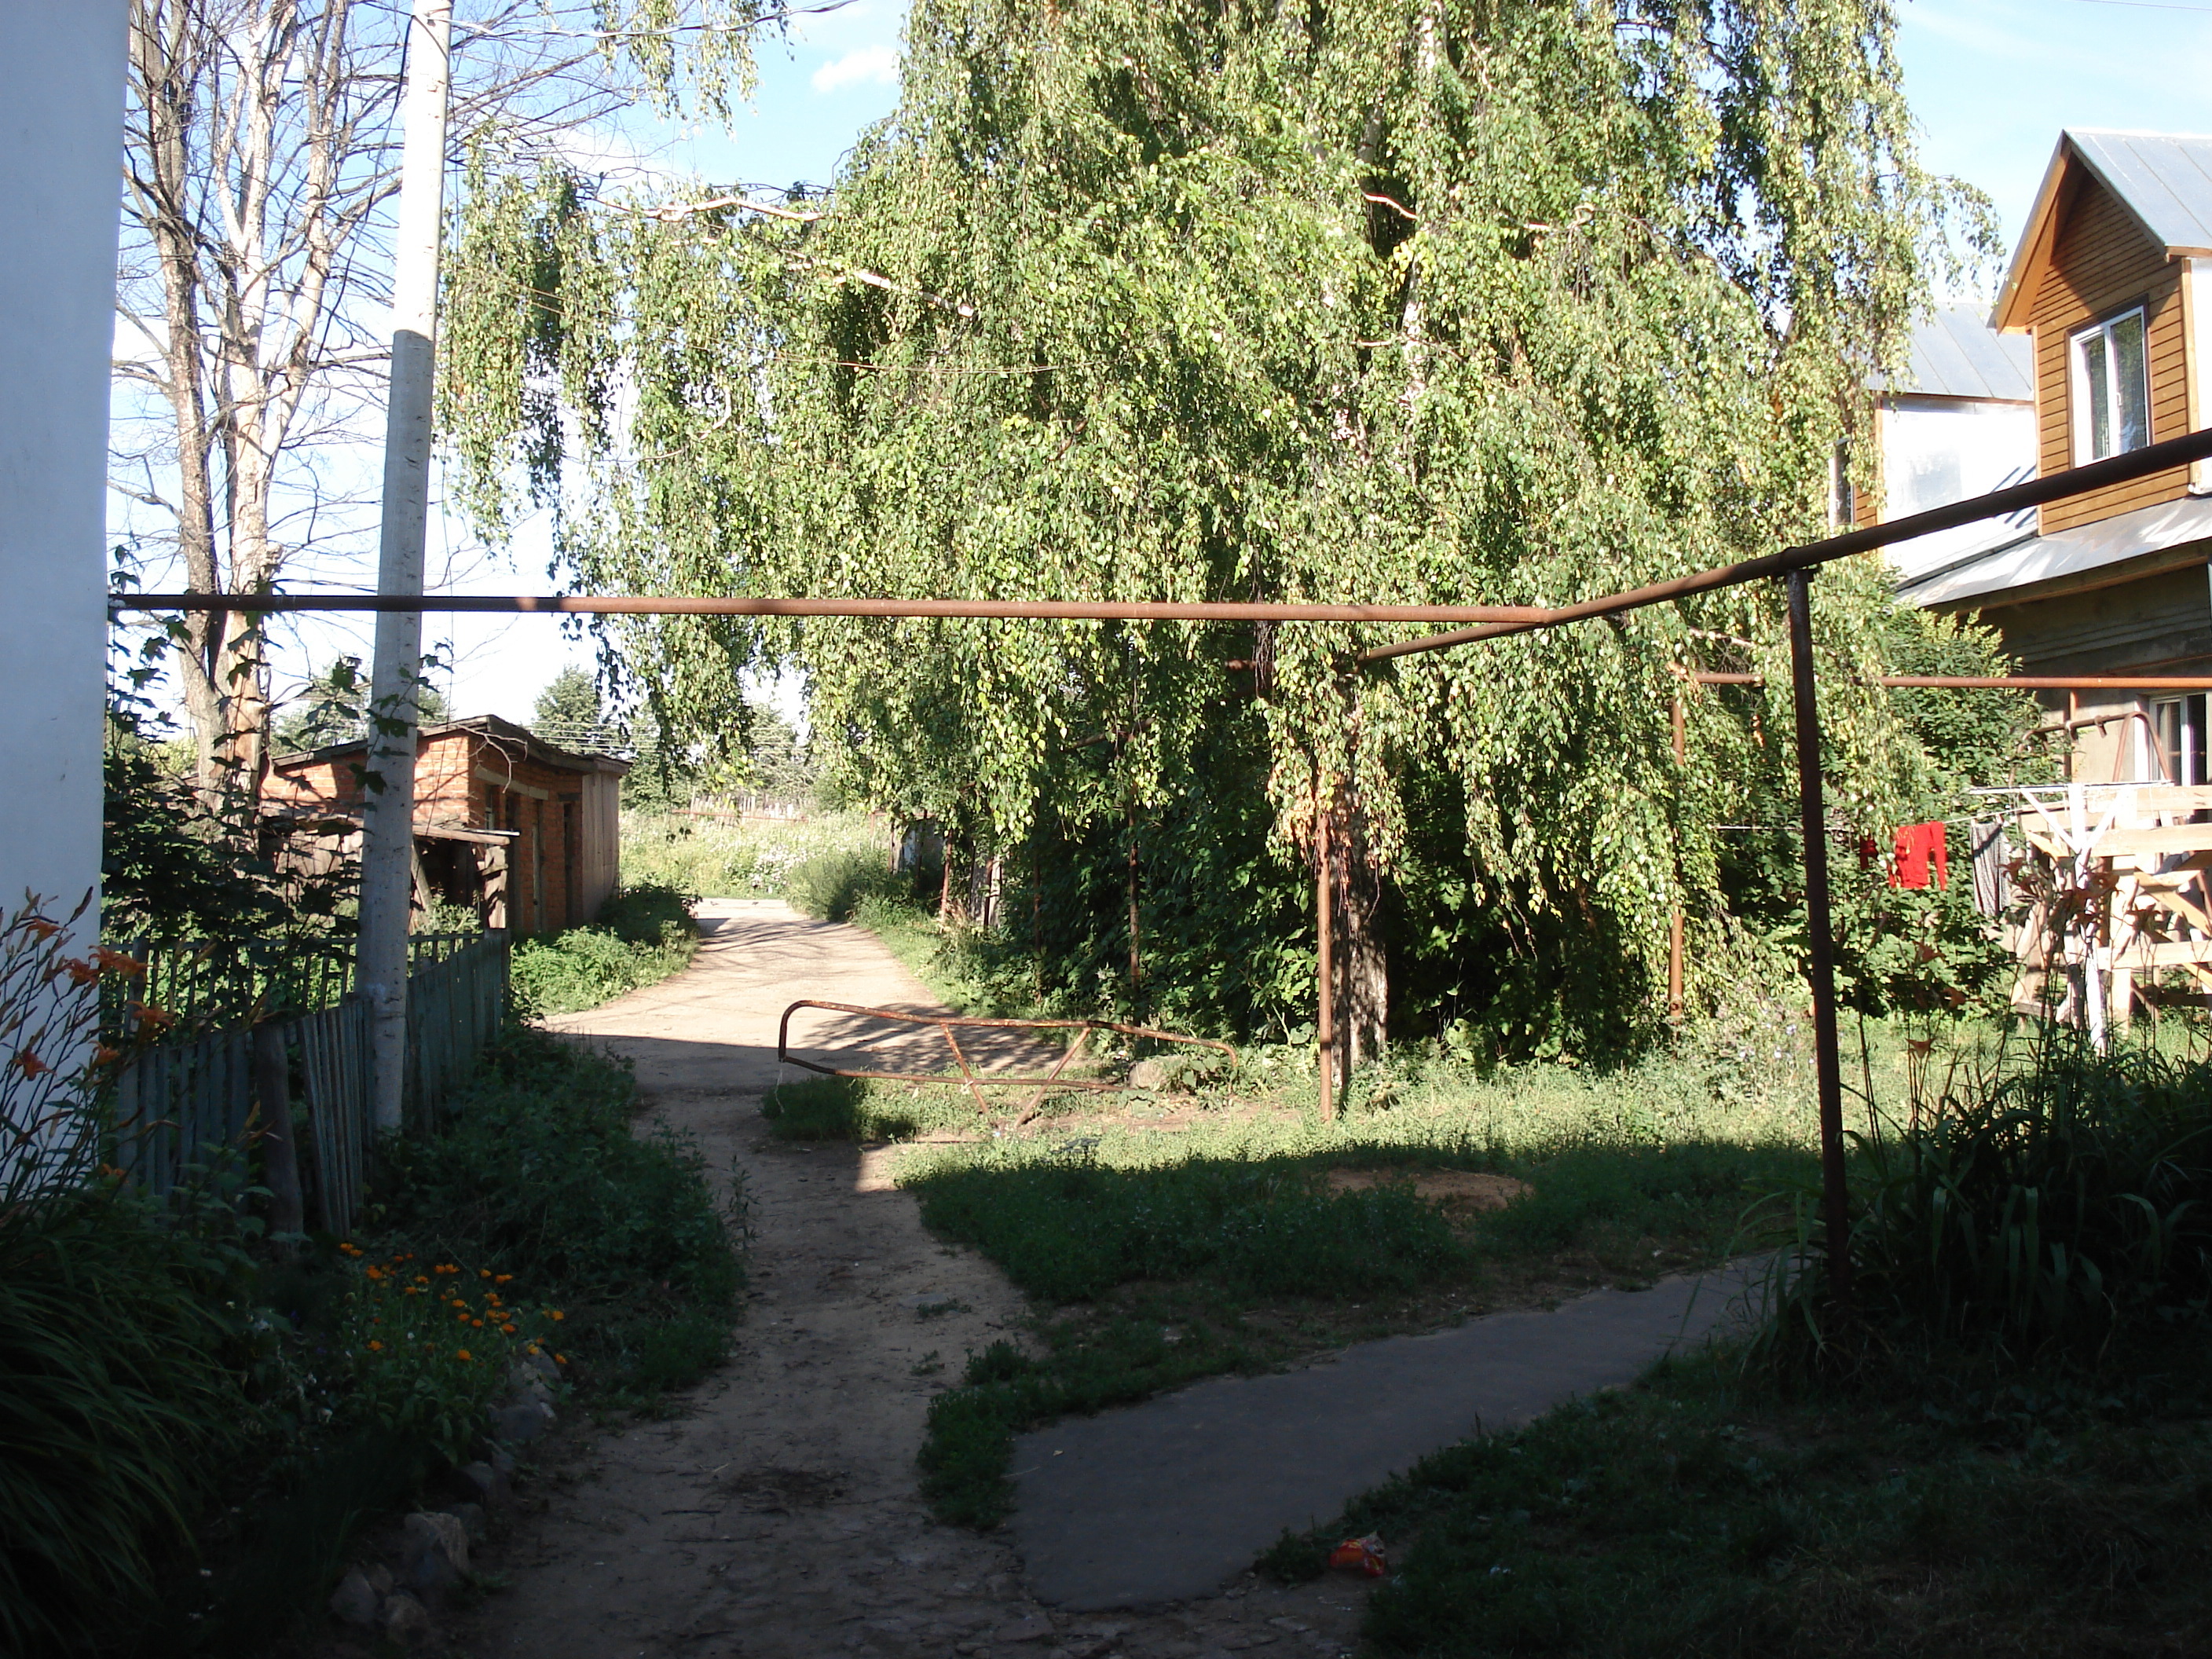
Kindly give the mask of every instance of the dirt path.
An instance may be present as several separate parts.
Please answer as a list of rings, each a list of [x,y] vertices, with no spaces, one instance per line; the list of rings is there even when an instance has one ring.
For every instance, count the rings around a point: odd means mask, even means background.
[[[677,1417],[573,1442],[546,1508],[485,1550],[482,1565],[509,1586],[449,1628],[455,1648],[480,1658],[610,1659],[629,1656],[759,1659],[841,1655],[1189,1659],[1267,1646],[1282,1654],[1349,1652],[1360,1592],[1334,1582],[1287,1592],[1246,1580],[1224,1595],[1146,1613],[1066,1616],[1031,1599],[1004,1532],[988,1536],[936,1525],[920,1500],[915,1467],[930,1396],[957,1378],[967,1352],[1020,1332],[1024,1300],[982,1257],[939,1244],[922,1229],[914,1201],[890,1184],[884,1153],[769,1142],[757,1108],[776,1079],[776,1020],[798,997],[934,1010],[927,992],[865,931],[808,921],[779,903],[721,901],[701,905],[703,945],[693,966],[669,981],[558,1024],[631,1056],[651,1118],[695,1133],[715,1169],[740,1172],[753,1201],[752,1291],[731,1363],[680,1402]],[[825,1015],[793,1036],[826,1048],[854,1033]],[[919,1066],[939,1063],[941,1039],[903,1038]]]

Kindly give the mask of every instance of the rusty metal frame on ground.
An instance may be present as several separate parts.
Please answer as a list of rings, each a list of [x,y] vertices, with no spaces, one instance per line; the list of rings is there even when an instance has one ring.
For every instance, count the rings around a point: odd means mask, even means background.
[[[919,1014],[888,1008],[803,998],[787,1006],[780,1019],[777,1060],[824,1075],[921,1084],[965,1085],[981,1112],[988,1115],[989,1108],[981,1091],[983,1086],[1031,1086],[1036,1090],[1022,1109],[1018,1121],[1026,1123],[1036,1113],[1048,1093],[1056,1090],[1107,1091],[1120,1086],[1109,1079],[1066,1078],[1062,1074],[1094,1031],[1110,1031],[1126,1036],[1218,1049],[1237,1065],[1237,1051],[1225,1042],[1098,1019],[1024,1019]],[[959,1071],[959,1074],[908,1073],[825,1066],[790,1052],[787,1032],[792,1015],[801,1008],[815,1008],[901,1024],[935,1027],[945,1036]],[[1045,1078],[1011,1077],[975,1072],[955,1033],[956,1028],[996,1030],[1073,1030],[1079,1033]]]

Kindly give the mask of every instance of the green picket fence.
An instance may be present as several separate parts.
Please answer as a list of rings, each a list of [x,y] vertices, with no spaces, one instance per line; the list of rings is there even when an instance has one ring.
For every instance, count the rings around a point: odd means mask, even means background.
[[[255,1125],[251,1026],[217,1031],[143,1050],[121,1069],[114,1091],[115,1163],[153,1195],[165,1197],[198,1170],[249,1154]],[[295,1100],[306,1108],[301,1154],[302,1186],[314,1224],[341,1235],[349,1231],[361,1200],[373,1135],[368,1019],[366,1001],[349,992],[283,1019]],[[450,1101],[500,1030],[507,1002],[511,941],[503,931],[471,936],[423,935],[410,975],[406,1122],[411,1133],[427,1133],[450,1109]]]

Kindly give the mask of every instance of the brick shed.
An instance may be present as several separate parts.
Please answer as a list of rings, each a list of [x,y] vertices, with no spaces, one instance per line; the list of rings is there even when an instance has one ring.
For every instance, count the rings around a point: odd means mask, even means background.
[[[561,750],[497,716],[485,715],[423,727],[418,735],[415,815],[416,903],[425,910],[434,900],[474,908],[483,925],[526,933],[550,932],[592,920],[619,882],[619,784],[629,764],[616,758]],[[264,810],[276,817],[358,836],[365,744],[358,740],[275,757],[264,793]]]

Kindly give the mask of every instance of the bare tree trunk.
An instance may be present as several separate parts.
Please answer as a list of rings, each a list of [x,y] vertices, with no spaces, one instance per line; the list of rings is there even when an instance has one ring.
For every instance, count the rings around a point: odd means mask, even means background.
[[[1333,1003],[1334,1007],[1335,1069],[1340,1078],[1348,1078],[1356,1066],[1382,1056],[1387,1044],[1388,957],[1380,922],[1382,878],[1369,847],[1364,817],[1356,799],[1346,799],[1341,783],[1328,816],[1328,831],[1331,854]]]

